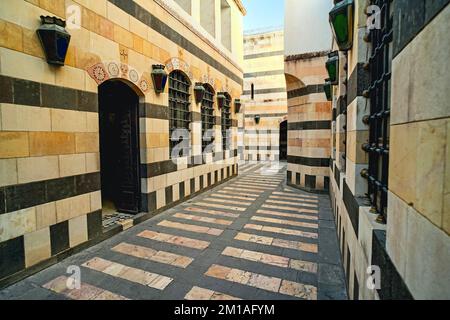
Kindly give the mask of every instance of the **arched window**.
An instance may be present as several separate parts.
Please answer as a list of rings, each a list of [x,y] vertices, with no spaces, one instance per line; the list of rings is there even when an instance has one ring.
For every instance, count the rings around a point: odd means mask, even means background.
[[[213,130],[215,124],[214,111],[214,92],[210,85],[205,84],[204,87],[206,91],[205,92],[204,97],[202,103],[201,111],[202,125],[202,151],[204,152],[207,146],[214,142],[214,138],[210,132]],[[205,138],[205,134],[208,132],[207,138]]]
[[[182,142],[182,138],[178,137],[172,137],[172,135],[175,130],[184,129],[188,132],[190,132],[190,113],[189,109],[190,103],[190,95],[189,93],[190,83],[187,77],[180,71],[175,70],[169,74],[169,103],[170,121],[169,125],[170,143],[170,154],[172,158],[172,151],[176,146]],[[189,156],[190,141],[190,134],[187,134],[182,137],[189,141],[185,141],[185,146],[182,156]],[[179,152],[176,157],[180,156]]]
[[[227,146],[229,146],[231,137],[227,136],[227,132],[231,127],[231,98],[229,94],[228,93],[224,93],[225,97],[226,97],[225,102],[222,108],[221,114],[222,128],[222,141],[223,151],[227,150]]]

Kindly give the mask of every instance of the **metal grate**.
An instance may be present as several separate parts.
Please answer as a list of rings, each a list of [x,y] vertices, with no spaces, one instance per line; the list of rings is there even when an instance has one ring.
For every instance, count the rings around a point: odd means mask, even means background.
[[[190,132],[190,113],[189,109],[190,105],[190,95],[189,93],[190,85],[189,81],[183,73],[179,71],[172,71],[169,76],[169,106],[170,118],[169,122],[170,130],[170,151],[171,157],[173,149],[182,141],[182,138],[172,136],[173,132],[178,129],[185,129]],[[183,148],[183,156],[189,156],[189,147]],[[187,138],[189,140],[190,133]],[[190,146],[189,141],[187,146]]]
[[[392,0],[375,0],[371,3],[381,8],[380,18],[381,22],[381,29],[372,30],[370,35],[372,47],[371,55],[369,60],[370,72],[370,86],[368,90],[370,102],[370,119],[369,123],[370,127],[369,142],[366,149],[369,155],[369,175],[368,179],[369,191],[369,195],[373,208],[379,215],[379,222],[386,222],[387,218],[388,176],[389,163],[390,111],[391,79],[392,46],[393,28]]]
[[[205,94],[203,100],[201,109],[202,127],[202,151],[204,152],[207,146],[213,143],[214,138],[210,132],[214,127],[215,123],[214,112],[214,93],[212,88],[208,85],[204,85],[205,90]]]
[[[227,150],[227,147],[230,147],[230,137],[227,136],[227,132],[231,127],[231,98],[229,94],[225,92],[225,97],[226,97],[224,105],[222,108],[221,114],[222,142],[223,151]]]

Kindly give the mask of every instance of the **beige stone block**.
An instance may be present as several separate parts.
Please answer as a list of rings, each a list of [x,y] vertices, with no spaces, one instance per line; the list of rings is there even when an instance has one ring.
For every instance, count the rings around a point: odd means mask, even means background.
[[[19,52],[0,47],[1,71],[3,75],[49,84],[55,84],[55,76],[53,70],[46,61],[40,58]]]
[[[57,223],[56,214],[56,204],[55,202],[51,202],[46,204],[40,205],[36,207],[36,229],[40,229],[53,225]]]
[[[75,138],[74,134],[70,133],[54,132],[30,132],[29,135],[30,152],[30,156],[42,156],[49,155],[70,154],[75,153]]]
[[[107,18],[111,21],[115,23],[128,30],[130,29],[130,16],[125,12],[110,2],[107,2]]]
[[[86,153],[86,172],[88,173],[95,172],[99,172],[100,170],[100,154],[98,153]]]
[[[95,153],[99,152],[99,134],[97,133],[76,133],[75,137],[76,145],[76,152],[79,153]]]
[[[99,132],[99,120],[98,113],[88,112],[86,113],[87,121],[87,132]]]
[[[25,209],[0,215],[0,242],[6,241],[34,231],[36,230],[36,219],[35,208]]]
[[[450,8],[446,7],[436,18],[431,21],[397,57],[393,60],[392,87],[392,110],[391,123],[393,124],[445,117],[450,116],[450,109],[447,102],[450,101],[450,92],[448,89],[448,83],[450,83],[450,74],[445,67],[447,64],[448,57],[445,50],[430,50],[430,48],[450,48],[450,40],[447,34],[449,29],[450,13]],[[430,83],[434,83],[431,91],[430,89]]]
[[[85,132],[87,127],[86,118],[86,112],[67,110],[56,109],[52,109],[51,112],[52,131],[61,132]]]
[[[22,28],[15,24],[6,21],[0,20],[0,46],[12,49],[12,50],[21,51],[23,50],[23,39]]]
[[[57,200],[56,205],[57,222],[66,221],[78,216],[85,215],[90,212],[90,195],[88,194],[78,196],[58,201]]]
[[[88,239],[87,221],[87,217],[86,215],[82,215],[82,216],[69,220],[69,243],[71,248],[72,248],[78,245],[87,241]]]
[[[114,28],[114,41],[128,48],[133,48],[133,36],[130,32],[123,28],[119,26],[115,25]]]
[[[160,189],[156,191],[157,205],[157,209],[159,209],[165,206],[166,204],[165,193],[165,189]]]
[[[416,191],[416,198],[414,207],[437,226],[442,227],[443,201],[445,178],[445,160],[447,133],[446,130],[446,120],[420,122],[418,126],[417,155],[416,162],[416,181],[415,185]],[[408,175],[402,178],[407,180]]]
[[[51,129],[50,110],[51,109],[10,104],[0,104],[1,112],[2,129],[6,131],[50,131]]]
[[[60,17],[61,18],[65,18],[65,1],[63,0],[39,0],[39,3],[40,7]]]
[[[51,257],[50,229],[47,227],[31,233],[25,234],[24,239],[25,261],[25,265],[27,268],[32,266]]]
[[[404,276],[405,274],[406,262],[408,222],[408,217],[410,213],[410,207],[393,193],[389,192],[388,199],[388,212],[389,222],[387,225],[387,231],[386,244],[389,255],[400,274]]]
[[[0,158],[10,158],[25,157],[29,156],[28,137],[28,133],[24,132],[8,132],[4,131],[0,133]]]
[[[443,219],[442,223],[443,229],[449,236],[450,234],[450,194],[446,194],[444,195],[443,206],[443,215],[442,219]]]
[[[135,34],[139,36],[144,39],[147,39],[148,31],[148,26],[147,26],[138,20],[133,17],[130,17],[130,31]]]
[[[79,175],[86,173],[86,157],[84,153],[83,154],[61,155],[59,157],[59,167],[60,177],[72,176]]]
[[[58,85],[71,88],[80,90],[84,90],[84,75],[85,71],[67,65],[62,68],[57,68],[55,72],[55,80]]]
[[[0,187],[5,186],[18,184],[17,167],[17,160],[15,159],[0,159]]]
[[[109,39],[101,36],[95,33],[91,32],[90,35],[90,48],[85,52],[90,52],[91,54],[95,54],[102,61],[120,61],[119,48],[119,43]]]
[[[93,212],[97,210],[101,210],[102,206],[102,204],[101,191],[97,191],[90,194],[90,211]]]
[[[48,180],[57,178],[59,177],[58,156],[47,156],[43,157],[18,158],[18,183],[26,183],[36,181]]]
[[[408,220],[408,225],[407,242],[405,246],[407,249],[405,282],[414,298],[419,300],[424,299],[450,299],[450,292],[448,286],[450,282],[450,274],[442,270],[447,270],[450,263],[450,242],[447,234],[438,228],[419,213],[411,208]]]
[[[413,204],[415,200],[416,196],[415,184],[409,179],[405,179],[405,177],[416,178],[417,168],[417,162],[411,159],[418,159],[417,148],[417,133],[418,129],[416,124],[406,124],[402,125],[391,126],[390,152],[389,179],[389,186],[390,190],[402,199],[408,204]]]
[[[95,25],[95,29],[97,33],[106,38],[110,40],[114,40],[114,24],[110,21],[102,17],[97,15],[96,18]]]

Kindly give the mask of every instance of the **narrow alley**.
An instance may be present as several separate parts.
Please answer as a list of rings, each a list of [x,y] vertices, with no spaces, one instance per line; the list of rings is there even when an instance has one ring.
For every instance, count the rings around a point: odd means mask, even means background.
[[[334,218],[328,195],[309,194],[286,186],[286,164],[247,163],[239,168],[239,176],[118,235],[83,251],[0,292],[0,299],[68,299],[83,300],[140,299],[193,300],[246,299],[268,300],[303,299],[309,300],[324,299],[347,299],[347,293],[338,245]],[[72,272],[79,267],[81,288],[71,290]]]

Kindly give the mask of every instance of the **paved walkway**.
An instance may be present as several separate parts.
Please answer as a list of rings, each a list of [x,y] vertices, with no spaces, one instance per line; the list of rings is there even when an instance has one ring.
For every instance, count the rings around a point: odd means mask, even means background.
[[[334,221],[328,197],[310,194],[285,186],[285,163],[273,168],[260,164],[248,164],[240,167],[239,177],[151,219],[110,239],[69,258],[0,292],[0,299],[234,299],[260,299],[264,300],[291,299],[346,299],[345,282],[339,254]],[[79,266],[81,271],[81,289],[67,290],[68,266]]]

